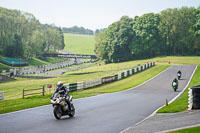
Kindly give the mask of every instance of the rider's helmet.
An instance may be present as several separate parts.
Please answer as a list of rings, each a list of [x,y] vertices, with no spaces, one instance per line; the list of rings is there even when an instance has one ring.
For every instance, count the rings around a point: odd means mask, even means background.
[[[176,76],[173,81],[174,82],[178,81],[177,80]]]
[[[61,88],[63,86],[63,82],[59,81],[57,84],[57,87]]]

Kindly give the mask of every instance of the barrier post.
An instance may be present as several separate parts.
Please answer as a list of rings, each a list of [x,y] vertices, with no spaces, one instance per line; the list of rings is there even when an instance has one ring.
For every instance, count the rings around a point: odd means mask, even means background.
[[[118,79],[118,74],[114,75],[114,81],[117,81]]]
[[[22,98],[24,99],[24,88],[23,90],[23,94]]]
[[[4,92],[0,92],[0,100],[4,100]]]
[[[45,92],[44,87],[43,85],[43,92],[42,93],[44,97],[44,90]]]
[[[121,73],[121,77],[123,80],[124,76],[124,72]]]

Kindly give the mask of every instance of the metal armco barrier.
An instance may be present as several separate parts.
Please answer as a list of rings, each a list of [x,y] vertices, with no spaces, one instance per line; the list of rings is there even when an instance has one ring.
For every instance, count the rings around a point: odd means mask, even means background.
[[[130,75],[132,75],[132,69],[130,69],[128,70]]]
[[[96,79],[83,82],[83,88],[85,89],[97,86],[102,84],[102,79],[100,78]]]
[[[77,85],[77,90],[83,89],[83,82],[78,82]]]
[[[121,73],[119,73],[118,76],[118,80],[122,79],[121,78]]]
[[[114,82],[114,76],[106,76],[108,77],[104,77],[103,76],[102,81],[103,84],[112,82],[113,80]]]
[[[4,92],[0,92],[0,100],[4,100]]]
[[[70,85],[69,83],[69,88],[70,92],[77,91],[77,83],[71,83]]]
[[[123,71],[121,74],[121,79],[125,77],[124,75],[125,75]]]
[[[117,81],[118,79],[118,74],[114,75],[114,81]]]
[[[148,63],[142,66],[138,66],[134,68],[127,70],[121,73],[116,74],[114,75],[101,78],[91,80],[83,82],[73,83],[68,84],[64,84],[65,87],[69,88],[70,92],[76,91],[81,89],[85,89],[93,87],[104,84],[119,80],[134,74],[151,67],[155,65],[155,63],[153,62],[149,62],[151,63]],[[28,94],[24,94],[25,91],[32,91],[30,90],[23,90],[23,97],[27,95],[41,94],[42,93],[44,96],[44,93],[47,93],[48,91],[46,92],[45,86],[47,86],[47,88],[51,88],[50,85],[51,84],[45,84],[42,89],[43,89],[43,92],[36,93]],[[40,90],[38,89],[32,89],[33,91],[36,90]],[[200,95],[200,91],[199,94],[197,95]]]
[[[189,88],[189,97],[188,101],[189,105],[188,106],[188,110],[195,109],[200,109],[200,85],[198,86],[197,86]]]

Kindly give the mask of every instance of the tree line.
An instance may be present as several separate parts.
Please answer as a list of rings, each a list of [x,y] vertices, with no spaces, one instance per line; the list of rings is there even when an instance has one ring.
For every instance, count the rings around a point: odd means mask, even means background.
[[[63,33],[61,28],[57,27],[54,25],[41,24],[33,15],[29,13],[16,10],[12,10],[0,7],[0,55],[1,55],[9,57],[15,57],[27,59],[27,60],[33,57],[42,57],[43,53],[48,53],[52,51],[56,51],[65,47]]]
[[[183,8],[166,9],[157,14],[152,13],[148,13],[141,16],[137,16],[133,18],[129,18],[128,16],[123,16],[119,21],[115,22],[109,26],[106,30],[95,35],[96,44],[95,45],[95,52],[98,57],[108,63],[115,62],[120,62],[135,59],[147,58],[156,56],[175,55],[200,55],[200,7],[196,8],[190,7],[192,8],[185,7],[181,7]]]
[[[74,26],[69,28],[63,27],[62,30],[64,33],[80,34],[92,35],[95,33],[93,31],[89,29],[86,29],[83,27]]]

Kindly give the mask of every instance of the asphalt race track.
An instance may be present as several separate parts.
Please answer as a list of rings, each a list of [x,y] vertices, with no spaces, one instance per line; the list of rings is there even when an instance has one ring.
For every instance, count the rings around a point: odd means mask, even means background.
[[[165,104],[166,97],[169,101],[175,97],[181,90],[185,88],[196,66],[172,66],[164,72],[159,75],[151,80],[140,86],[126,91],[114,93],[98,95],[98,96],[74,100],[74,104],[76,109],[76,113],[74,118],[63,117],[61,120],[57,120],[54,118],[52,106],[50,105],[34,108],[16,112],[5,114],[0,115],[0,133],[66,133],[118,133],[131,126],[139,122],[148,116],[161,106]],[[179,87],[177,91],[178,92],[174,92],[171,86],[172,81],[176,76],[176,72],[180,69],[182,72],[182,77],[179,83]]]

